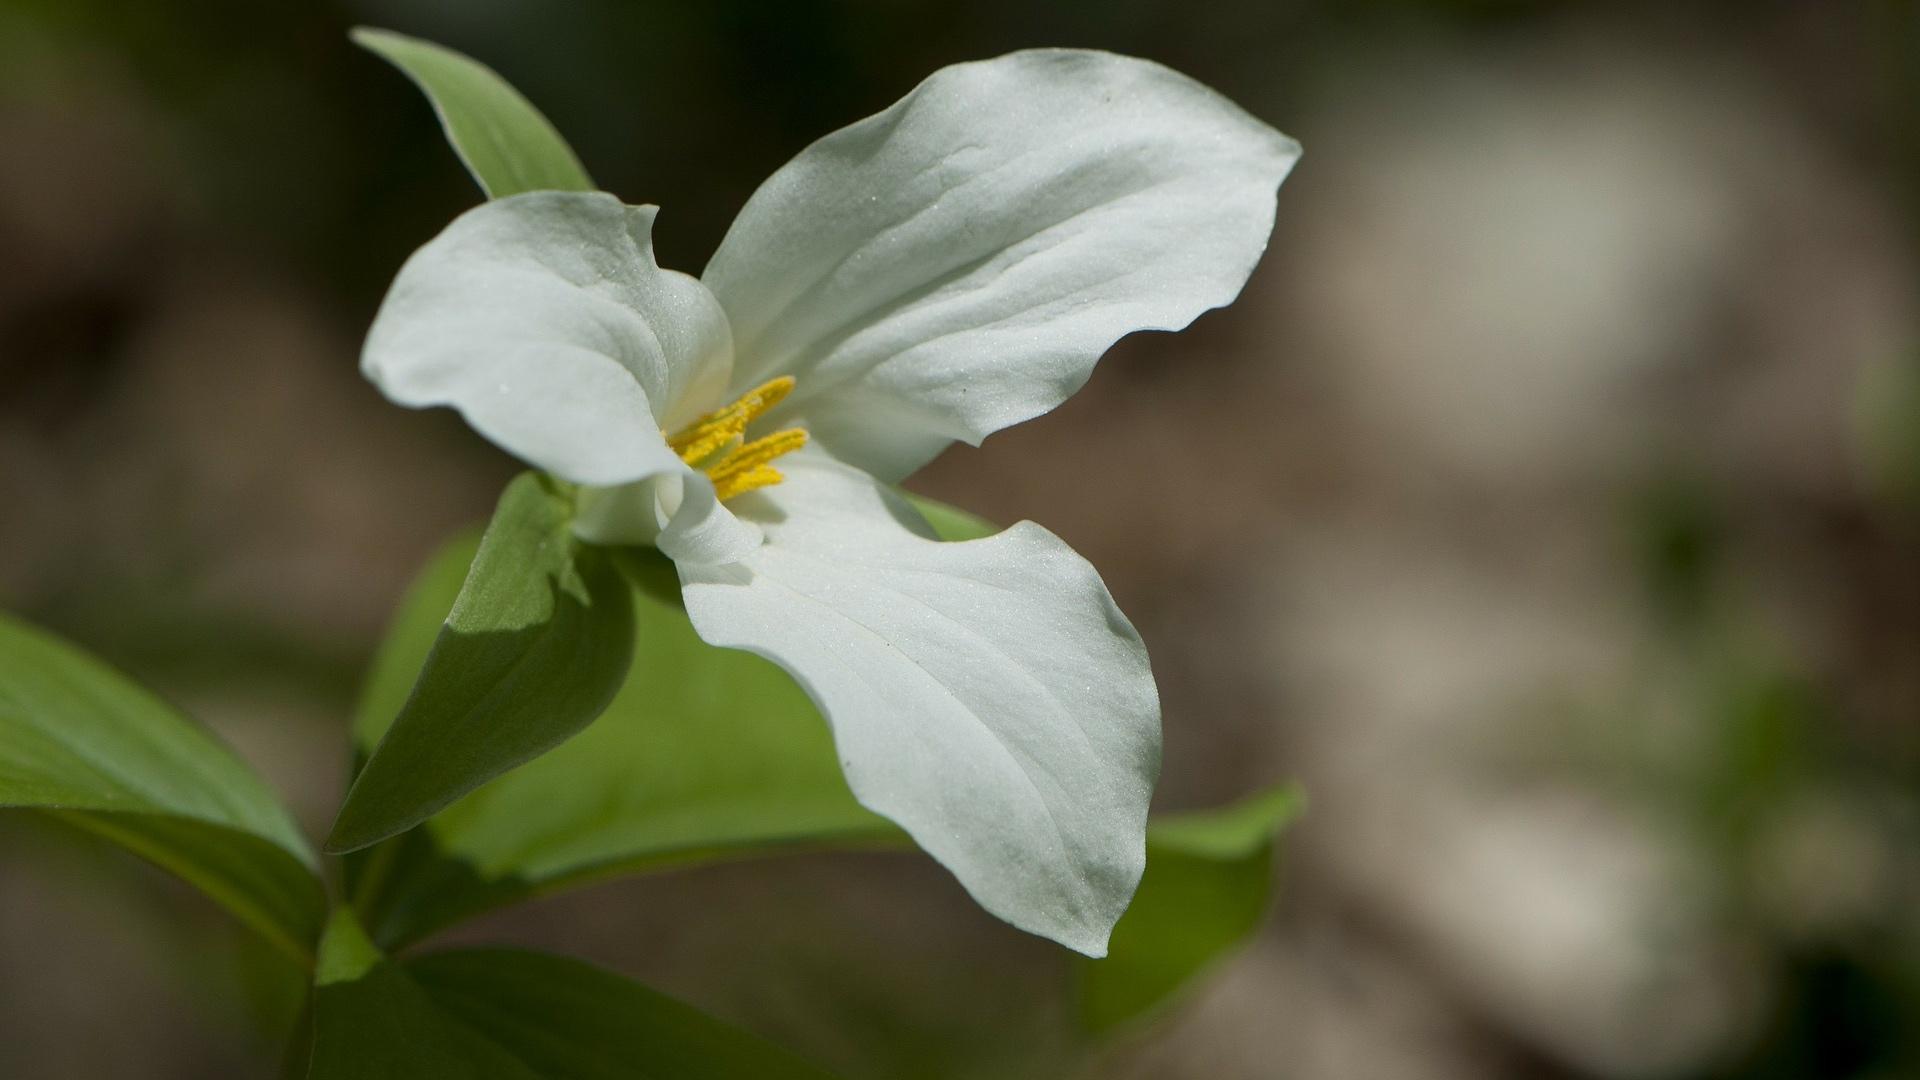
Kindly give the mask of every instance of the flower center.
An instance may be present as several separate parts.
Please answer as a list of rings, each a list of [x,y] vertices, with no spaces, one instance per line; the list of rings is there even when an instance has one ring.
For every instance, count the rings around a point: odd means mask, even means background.
[[[784,399],[796,385],[793,376],[782,376],[751,390],[731,404],[704,415],[667,440],[669,445],[685,463],[708,474],[720,501],[781,482],[784,475],[768,463],[805,445],[807,432],[799,428],[784,429],[747,442],[743,434],[749,424]]]

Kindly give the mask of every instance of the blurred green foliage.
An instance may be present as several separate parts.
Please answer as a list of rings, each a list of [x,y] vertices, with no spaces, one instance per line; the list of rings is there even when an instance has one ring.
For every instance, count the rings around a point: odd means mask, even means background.
[[[1660,627],[1642,684],[1677,686],[1679,715],[1642,700],[1630,708],[1646,711],[1613,733],[1614,775],[1708,859],[1711,902],[1726,933],[1757,945],[1762,982],[1752,989],[1766,1003],[1762,1025],[1733,1057],[1698,1074],[1701,1080],[1782,1080],[1818,1077],[1876,1079],[1920,1075],[1920,933],[1911,915],[1907,859],[1920,843],[1912,796],[1920,790],[1920,750],[1913,729],[1863,732],[1851,717],[1849,688],[1814,677],[1808,664],[1772,631],[1737,560],[1751,557],[1753,540],[1730,529],[1726,495],[1679,468],[1647,485],[1631,514],[1647,601]],[[1677,755],[1658,729],[1678,721],[1699,735]]]

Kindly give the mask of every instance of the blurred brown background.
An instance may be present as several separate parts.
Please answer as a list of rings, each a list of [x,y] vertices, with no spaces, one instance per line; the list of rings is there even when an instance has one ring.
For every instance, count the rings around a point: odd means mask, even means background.
[[[338,797],[354,684],[407,577],[452,530],[483,519],[512,465],[448,417],[392,409],[356,373],[357,340],[400,259],[477,198],[410,84],[345,40],[362,21],[435,38],[491,62],[549,114],[603,185],[632,202],[659,202],[662,261],[695,272],[755,183],[814,136],[885,106],[938,65],[1044,43],[1103,47],[1159,59],[1213,85],[1305,144],[1268,257],[1237,305],[1178,335],[1129,339],[1059,413],[940,459],[911,486],[1001,520],[1040,519],[1098,564],[1152,648],[1167,710],[1163,810],[1213,805],[1283,777],[1306,783],[1311,814],[1288,835],[1282,897],[1270,927],[1171,1017],[1091,1066],[1102,1077],[1374,1079],[1920,1077],[1920,18],[1910,2],[1577,3],[1413,0],[591,2],[116,3],[109,0],[0,0],[0,604],[103,652],[223,731],[321,829]],[[865,1076],[917,1076],[918,1046],[943,1045],[950,1076],[1062,1075],[1058,1018],[1001,989],[1057,981],[1057,952],[982,916],[936,867],[898,856],[781,859],[603,887],[489,921],[464,936],[538,944],[607,963]],[[294,993],[211,906],[127,859],[10,815],[0,818],[0,1076],[265,1076]]]

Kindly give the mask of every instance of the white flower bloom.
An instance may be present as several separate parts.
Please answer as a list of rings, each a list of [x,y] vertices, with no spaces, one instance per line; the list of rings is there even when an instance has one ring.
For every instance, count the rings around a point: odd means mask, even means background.
[[[1159,706],[1144,647],[1092,568],[1052,533],[1026,522],[984,540],[943,544],[889,487],[944,449],[1050,411],[1081,386],[1111,343],[1136,329],[1175,329],[1235,297],[1268,242],[1276,191],[1299,148],[1204,86],[1153,63],[1096,52],[1047,49],[941,69],[887,111],[823,138],[773,175],[748,202],[700,279],[657,266],[649,237],[656,208],[626,206],[606,194],[536,192],[489,202],[465,214],[413,256],[398,275],[365,344],[364,371],[397,403],[452,407],[504,450],[585,488],[578,530],[592,541],[655,544],[678,565],[687,613],[704,640],[761,654],[790,671],[829,719],[853,794],[902,826],[994,914],[1091,955],[1100,955],[1143,870],[1147,806],[1159,763]]]

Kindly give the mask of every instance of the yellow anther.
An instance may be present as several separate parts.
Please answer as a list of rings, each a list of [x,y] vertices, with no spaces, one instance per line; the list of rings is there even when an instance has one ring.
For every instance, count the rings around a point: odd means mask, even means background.
[[[684,461],[696,467],[740,444],[742,438],[741,429],[746,425],[742,423],[736,428],[723,428],[715,429],[690,442],[680,443],[671,440],[669,444]]]
[[[781,376],[765,383],[744,395],[738,404],[746,409],[749,420],[759,417],[777,405],[791,393],[797,382],[793,376]]]
[[[807,443],[807,432],[800,429],[785,429],[744,444],[707,470],[717,484],[727,477],[763,466],[776,458],[799,449]]]
[[[725,500],[746,492],[778,483],[785,477],[767,463],[804,446],[808,435],[803,429],[786,429],[746,442],[743,434],[750,423],[774,407],[792,391],[796,381],[790,376],[782,376],[745,393],[739,400],[703,416],[667,440],[670,446],[686,463],[707,473],[714,483],[718,498]]]
[[[784,478],[784,474],[769,466],[761,465],[742,473],[731,474],[724,482],[716,482],[716,496],[723,501],[752,490],[779,484]]]
[[[736,401],[699,418],[669,440],[669,445],[685,460],[693,464],[743,433],[748,424],[771,409],[787,396],[796,385],[793,376],[781,376],[749,391]]]

